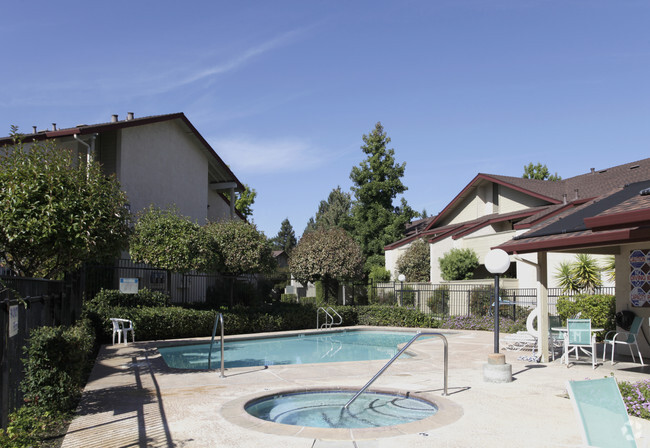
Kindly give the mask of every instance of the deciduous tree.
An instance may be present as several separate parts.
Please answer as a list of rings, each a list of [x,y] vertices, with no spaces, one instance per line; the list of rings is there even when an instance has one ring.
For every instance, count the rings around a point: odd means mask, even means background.
[[[396,265],[397,269],[400,273],[405,275],[407,281],[414,282],[428,282],[430,278],[430,248],[428,243],[423,239],[418,239],[412,243],[408,248],[398,259]]]
[[[292,252],[289,263],[291,273],[299,281],[303,283],[321,281],[325,288],[326,301],[340,281],[358,278],[363,273],[363,258],[359,245],[342,229],[338,228],[325,229],[306,233]]]
[[[134,228],[134,232],[130,240],[129,251],[132,260],[137,262],[146,263],[159,268],[181,273],[202,269],[205,263],[204,257],[208,254],[205,245],[201,243],[201,227],[187,217],[181,216],[176,208],[160,209],[152,205],[140,213]]]
[[[24,145],[16,127],[12,127],[14,145],[0,149],[0,262],[22,276],[50,278],[60,278],[63,273],[76,269],[85,261],[98,261],[116,257],[128,241],[130,214],[126,208],[127,198],[114,176],[106,177],[101,171],[99,165],[92,160],[88,163],[65,148],[58,148],[53,141],[36,142],[29,146]]]
[[[562,179],[557,173],[551,174],[550,173],[546,165],[542,165],[541,163],[533,164],[532,162],[525,166],[524,167],[524,173],[522,177],[526,179],[548,180],[553,181],[557,181]]]
[[[256,229],[256,225],[238,220],[229,220],[209,223],[202,228],[208,249],[207,267],[231,277],[230,303],[233,304],[233,290],[236,277],[243,274],[262,273],[271,273],[277,264],[272,256],[271,244],[264,234]]]

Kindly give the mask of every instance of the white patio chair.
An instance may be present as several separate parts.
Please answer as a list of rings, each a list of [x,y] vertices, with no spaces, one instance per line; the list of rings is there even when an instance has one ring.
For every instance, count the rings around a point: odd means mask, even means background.
[[[607,348],[610,344],[612,348],[611,363],[614,364],[614,355],[616,344],[623,344],[629,347],[633,362],[635,362],[635,357],[631,346],[635,345],[640,359],[641,365],[644,365],[643,359],[637,342],[638,331],[640,331],[643,320],[640,316],[635,316],[629,331],[611,331],[606,334],[604,342],[603,358],[603,362],[605,362]],[[613,337],[609,337],[613,334]]]
[[[113,346],[115,343],[115,338],[117,334],[118,344],[122,342],[122,338],[124,340],[124,344],[127,344],[128,340],[128,333],[130,330],[132,337],[132,342],[135,342],[135,337],[133,325],[132,321],[127,319],[115,318],[110,318],[112,323],[113,331]]]
[[[567,319],[567,334],[564,340],[564,350],[563,359],[566,363],[568,368],[570,354],[574,351],[577,361],[579,358],[579,353],[581,350],[584,354],[591,355],[592,361],[592,369],[596,367],[596,358],[595,335],[592,335],[591,328],[591,319]]]

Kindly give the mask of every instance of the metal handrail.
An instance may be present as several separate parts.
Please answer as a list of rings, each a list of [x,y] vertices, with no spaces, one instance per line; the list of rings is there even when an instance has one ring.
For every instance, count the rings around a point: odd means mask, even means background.
[[[320,311],[322,310],[326,315],[325,320],[325,324],[324,322],[323,327],[325,327],[328,325],[328,321],[327,317],[331,318],[333,323],[333,318],[327,311],[324,307],[319,307],[317,310],[317,322],[316,329],[320,329],[322,327],[320,326],[319,325],[319,319]]]
[[[332,318],[332,322],[330,324],[330,329],[332,325],[339,325],[341,324],[343,320],[341,315],[334,309],[330,306],[329,308],[328,306],[328,310],[332,310],[330,311],[339,318],[339,322],[335,323],[334,320],[333,316]]]
[[[330,306],[328,306],[327,309],[323,307],[319,307],[317,310],[317,324],[316,329],[324,328],[330,328],[334,325],[340,325],[343,320],[341,315],[335,310]],[[321,310],[326,314],[325,322],[321,327],[319,324],[319,316]],[[334,314],[339,318],[339,322],[335,323],[334,318],[327,310],[331,310],[333,314]],[[332,322],[328,321],[328,316],[331,321]]]
[[[444,389],[443,396],[448,396],[448,346],[447,339],[443,334],[434,332],[423,332],[416,335],[385,365],[374,376],[364,387],[360,390],[345,404],[344,409],[348,408],[350,404],[354,402],[375,380],[379,378],[390,365],[418,338],[424,336],[438,336],[442,338],[444,345]]]
[[[212,336],[208,358],[208,370],[212,369],[211,368],[211,356],[217,327],[220,322],[221,329],[221,339],[220,344],[221,356],[220,377],[223,378],[225,377],[224,372],[224,327],[223,314],[219,312],[216,317],[213,329]]]

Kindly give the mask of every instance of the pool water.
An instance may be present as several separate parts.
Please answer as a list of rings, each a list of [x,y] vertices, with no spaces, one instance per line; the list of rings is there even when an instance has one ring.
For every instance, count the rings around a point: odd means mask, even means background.
[[[347,391],[319,391],[313,392],[285,394],[261,398],[250,403],[245,406],[246,412],[258,418],[276,423],[323,428],[371,428],[396,425],[421,420],[437,413],[438,409],[435,404],[419,399],[389,394],[373,392],[366,392],[360,395],[347,409],[342,408],[355,393]]]
[[[224,364],[225,368],[259,366],[373,360],[389,359],[397,353],[399,344],[408,342],[416,334],[407,332],[358,330],[264,338],[224,342]],[[158,350],[169,367],[185,369],[207,369],[210,344],[159,347]],[[212,352],[211,361],[213,367],[220,365],[220,343],[215,341]],[[406,353],[401,357],[409,357]]]

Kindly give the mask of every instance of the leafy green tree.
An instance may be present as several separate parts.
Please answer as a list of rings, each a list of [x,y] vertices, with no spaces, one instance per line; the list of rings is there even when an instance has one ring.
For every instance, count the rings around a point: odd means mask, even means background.
[[[350,230],[350,225],[352,202],[351,195],[341,190],[340,185],[337,188],[332,190],[328,196],[327,200],[322,200],[319,205],[315,219],[311,218],[307,225],[306,231],[320,230],[338,227]]]
[[[442,256],[444,257],[438,259],[441,272],[443,279],[448,281],[459,280],[467,280],[472,278],[475,270],[479,265],[478,257],[473,249],[457,249],[453,248]]]
[[[289,254],[295,246],[296,246],[297,242],[293,228],[288,218],[286,218],[281,222],[281,227],[277,235],[271,240],[274,250],[282,250]]]
[[[244,184],[245,189],[243,192],[239,193],[235,203],[236,210],[240,212],[246,219],[253,215],[252,205],[254,204],[257,194],[256,190],[248,186],[250,185]]]
[[[352,190],[356,200],[352,210],[352,221],[353,235],[361,247],[363,255],[367,258],[367,270],[374,264],[383,264],[383,248],[389,243],[399,239],[404,235],[406,225],[410,220],[418,215],[407,203],[403,197],[399,206],[392,204],[395,198],[407,190],[401,180],[405,170],[405,163],[399,164],[394,159],[395,150],[386,148],[391,140],[384,131],[382,124],[378,122],[369,135],[363,135],[364,145],[360,148],[367,155],[366,159],[357,166],[353,167],[350,176],[353,183]]]
[[[363,257],[359,246],[343,229],[337,228],[318,230],[306,233],[292,252],[289,263],[291,273],[299,281],[303,283],[321,281],[325,290],[326,301],[337,289],[339,281],[359,278],[362,273],[363,265]]]
[[[256,190],[252,189],[248,184],[244,184],[244,192],[235,192],[235,209],[242,214],[246,220],[253,214],[252,205],[254,204],[257,194]],[[230,201],[230,194],[226,192],[221,192],[223,197]]]
[[[230,305],[233,306],[234,296],[234,286],[237,276],[244,274],[263,273],[271,273],[277,265],[272,255],[271,243],[262,232],[258,231],[255,225],[239,220],[227,220],[207,224],[202,229],[208,250],[206,267],[217,271],[231,278]]]
[[[50,278],[60,278],[64,273],[77,269],[84,261],[100,261],[116,257],[127,244],[131,216],[126,207],[127,199],[114,176],[106,177],[96,162],[77,157],[69,150],[56,147],[53,141],[36,142],[29,146],[23,144],[17,127],[12,126],[13,145],[0,149],[0,262],[22,276]]]
[[[557,173],[551,174],[550,173],[546,165],[542,165],[541,163],[533,164],[532,162],[524,166],[524,173],[522,177],[526,179],[548,180],[553,181],[558,181],[562,179]]]
[[[396,265],[398,272],[405,275],[407,281],[416,282],[428,282],[430,278],[430,248],[428,243],[423,239],[418,239],[411,244],[408,248],[398,259]]]
[[[149,264],[158,268],[181,273],[199,269],[203,267],[207,249],[201,241],[201,227],[187,217],[181,216],[176,208],[160,209],[152,205],[139,213],[130,241],[129,250],[130,256],[133,261]]]

